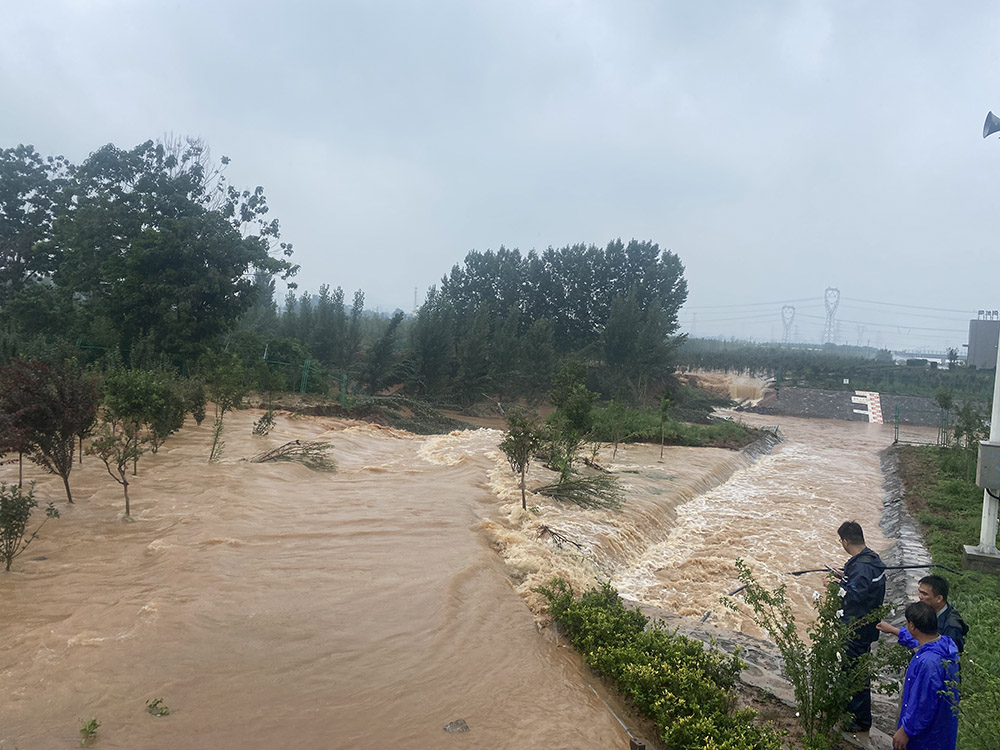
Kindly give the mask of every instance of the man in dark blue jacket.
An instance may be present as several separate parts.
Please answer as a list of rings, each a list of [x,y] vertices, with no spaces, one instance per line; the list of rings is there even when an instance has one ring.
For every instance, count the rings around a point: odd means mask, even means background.
[[[938,633],[950,637],[954,642],[960,654],[964,649],[964,644],[969,628],[955,608],[951,606],[947,600],[950,588],[947,579],[936,575],[930,575],[920,579],[918,586],[919,600],[931,606],[937,615]],[[906,627],[898,628],[886,622],[880,622],[877,627],[881,631],[898,636],[898,642],[912,650],[918,647],[917,642]]]
[[[835,571],[840,577],[840,594],[842,598],[842,608],[839,613],[842,621],[848,624],[864,618],[883,604],[886,590],[885,567],[878,554],[866,545],[862,528],[856,521],[846,521],[837,530],[843,548],[851,556],[841,571]],[[871,644],[878,639],[877,622],[873,620],[856,628],[850,640],[845,643],[845,667],[851,667],[858,658],[870,651]],[[848,732],[867,732],[872,726],[870,683],[868,678],[865,686],[851,697],[848,707],[853,719]]]
[[[893,750],[956,750],[958,721],[957,717],[959,654],[954,642],[949,636],[937,634],[938,617],[931,605],[917,601],[906,608],[905,615],[907,629],[919,646],[907,669],[903,689],[900,715],[893,741]]]

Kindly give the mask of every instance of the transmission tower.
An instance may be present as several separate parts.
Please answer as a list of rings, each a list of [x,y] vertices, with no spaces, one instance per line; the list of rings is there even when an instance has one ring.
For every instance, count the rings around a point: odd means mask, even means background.
[[[827,318],[824,332],[823,343],[835,343],[837,331],[836,312],[839,303],[840,293],[839,288],[828,287],[825,291],[825,303],[827,314]]]
[[[792,327],[795,315],[795,307],[791,305],[786,305],[781,308],[781,314],[783,326],[783,341],[784,345],[790,344]]]

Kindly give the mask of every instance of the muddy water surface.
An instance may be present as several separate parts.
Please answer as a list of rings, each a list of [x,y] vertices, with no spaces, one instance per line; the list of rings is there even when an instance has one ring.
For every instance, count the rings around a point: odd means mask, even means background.
[[[134,522],[123,522],[121,492],[93,457],[72,473],[77,505],[60,501],[60,483],[33,470],[42,502],[55,498],[64,512],[0,581],[0,673],[6,690],[0,706],[0,748],[57,748],[77,741],[81,719],[99,718],[101,748],[439,747],[486,748],[627,748],[627,735],[591,688],[577,658],[534,625],[540,598],[530,590],[559,574],[579,589],[608,579],[628,597],[696,617],[710,610],[717,623],[752,632],[748,618],[722,610],[717,598],[736,585],[733,561],[742,556],[767,583],[788,582],[797,613],[808,619],[821,577],[788,578],[784,571],[844,562],[835,531],[842,519],[857,519],[880,552],[891,543],[878,530],[882,490],[877,452],[891,441],[891,427],[858,423],[779,419],[786,443],[756,463],[733,451],[654,446],[601,447],[598,458],[618,475],[628,495],[622,511],[582,510],[532,495],[523,511],[515,478],[495,447],[501,434],[489,429],[428,438],[334,419],[280,417],[272,435],[254,439],[249,428],[260,412],[239,412],[227,418],[226,453],[221,463],[208,464],[210,428],[190,426],[141,463],[132,488]],[[290,439],[327,440],[340,467],[335,475],[312,472],[296,464],[252,464],[239,459]],[[158,719],[145,712],[145,701],[160,697],[174,713]],[[471,732],[449,735],[441,727],[458,718],[467,720]],[[529,487],[553,480],[545,468],[531,467]],[[16,478],[16,467],[2,466],[0,478]],[[741,416],[773,425],[774,417]]]
[[[821,573],[793,577],[786,572],[830,566],[841,567],[846,559],[835,530],[844,520],[856,520],[863,526],[868,544],[883,554],[892,543],[879,529],[883,493],[878,452],[892,442],[892,426],[825,420],[777,418],[780,431],[787,440],[772,453],[737,473],[726,482],[678,507],[676,521],[667,540],[649,547],[638,564],[616,580],[623,595],[686,615],[700,617],[709,611],[713,620],[736,629],[757,632],[748,619],[720,607],[719,597],[740,585],[735,576],[734,559],[743,558],[761,581],[771,587],[785,582],[798,620],[807,623],[813,613],[813,594],[821,589],[827,577]],[[775,425],[776,417],[740,414],[739,418],[761,425]]]
[[[487,432],[428,438],[331,420],[282,418],[269,438],[250,437],[251,420],[260,414],[242,412],[227,417],[226,452],[221,464],[208,464],[210,428],[191,426],[142,461],[131,489],[134,522],[123,522],[121,491],[92,457],[71,475],[78,504],[66,507],[57,483],[36,473],[40,498],[58,500],[63,513],[0,580],[0,673],[5,690],[0,707],[0,748],[66,748],[79,741],[80,720],[98,717],[100,748],[451,747],[476,748],[621,747],[629,744],[621,727],[587,685],[575,658],[539,631],[476,526],[495,504],[486,483],[488,447],[497,437]],[[288,439],[328,439],[340,468],[336,474],[318,474],[295,464],[250,464],[238,459]],[[173,712],[162,719],[147,714],[144,702],[159,697]],[[472,730],[465,734],[446,734],[441,727],[461,717]],[[5,466],[2,478],[16,478],[16,467]]]

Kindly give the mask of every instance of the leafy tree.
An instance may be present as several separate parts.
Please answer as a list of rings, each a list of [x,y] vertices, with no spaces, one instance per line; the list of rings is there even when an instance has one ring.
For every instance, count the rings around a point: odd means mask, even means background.
[[[277,328],[277,310],[274,296],[275,290],[275,281],[272,275],[265,270],[258,269],[253,275],[253,287],[252,291],[253,303],[249,310],[241,317],[239,324],[240,330],[247,330],[262,333],[275,333]]]
[[[558,409],[569,400],[574,387],[585,384],[587,376],[587,366],[576,357],[566,357],[558,373],[552,381],[552,389],[549,394],[550,402]]]
[[[123,486],[126,503],[126,515],[129,515],[128,482],[121,479],[120,462],[127,458],[131,460],[133,476],[137,473],[137,462],[146,451],[146,446],[155,442],[157,448],[174,428],[178,429],[176,411],[179,402],[184,403],[161,373],[149,370],[127,369],[119,365],[112,368],[104,380],[103,422],[97,438],[93,441],[90,452],[97,455],[105,464],[110,475]],[[160,435],[154,435],[153,423],[159,423]],[[183,410],[179,421],[183,423]]]
[[[988,434],[985,417],[974,403],[966,401],[958,410],[954,432],[956,443],[963,444],[968,448],[975,448],[981,440],[985,439]]]
[[[18,453],[18,486],[23,485],[23,457],[26,452],[30,451],[30,447],[21,431],[16,425],[17,418],[20,416],[20,412],[8,413],[3,412],[4,407],[0,401],[0,458],[9,453]]]
[[[113,323],[117,342],[126,354],[139,339],[147,336],[159,350],[181,357],[196,355],[206,343],[230,326],[254,304],[254,272],[289,275],[296,269],[287,260],[292,246],[279,242],[279,258],[270,253],[280,234],[277,221],[265,219],[268,207],[262,188],[242,192],[227,184],[222,172],[228,158],[215,168],[203,143],[191,140],[186,143],[145,143],[126,151],[109,144],[94,153],[74,172],[72,209],[57,216],[46,249],[56,261],[55,283],[83,298],[92,314]]]
[[[187,404],[183,390],[183,386],[173,378],[166,377],[161,372],[161,378],[157,380],[156,385],[155,397],[156,407],[152,414],[149,422],[150,442],[151,450],[155,454],[168,436],[180,430],[183,426],[187,411]]]
[[[472,319],[467,330],[457,343],[457,372],[453,384],[453,390],[456,397],[463,405],[471,404],[483,396],[491,387],[489,355],[491,334],[490,327],[490,315],[488,309],[484,308],[478,311]]]
[[[628,428],[629,424],[629,415],[626,409],[619,403],[612,399],[604,409],[600,411],[595,421],[602,435],[609,436],[613,445],[613,460],[616,456],[619,443],[629,438]]]
[[[541,446],[543,441],[536,415],[519,409],[514,409],[507,414],[506,419],[508,429],[499,445],[514,472],[519,474],[522,500],[522,509],[526,509],[526,473],[530,462]]]
[[[214,461],[220,457],[223,444],[221,439],[225,414],[239,407],[248,392],[243,362],[234,354],[227,352],[203,355],[200,364],[207,384],[208,394],[215,406],[215,420],[212,445],[209,460]]]
[[[598,341],[608,321],[612,300],[634,290],[641,311],[659,303],[667,334],[677,331],[677,314],[687,295],[682,266],[673,253],[661,250],[655,243],[632,240],[626,244],[617,239],[605,248],[579,245],[557,249],[549,248],[540,254],[533,251],[522,257],[519,251],[502,248],[496,252],[469,252],[463,266],[456,265],[442,281],[441,293],[451,302],[462,319],[469,319],[485,306],[503,318],[514,308],[522,314],[522,324],[525,328],[544,317],[553,323],[557,349],[562,352],[577,351]]]
[[[364,306],[365,296],[363,291],[359,289],[355,292],[348,323],[345,347],[342,357],[343,366],[350,366],[361,347],[362,339],[362,328],[361,324],[364,312]]]
[[[455,313],[451,303],[444,298],[435,287],[430,287],[424,304],[420,308],[410,332],[410,344],[414,365],[414,373],[410,384],[420,393],[439,396],[447,389],[456,370],[455,341]]]
[[[520,358],[524,365],[524,386],[528,400],[532,403],[540,402],[550,387],[558,365],[558,357],[554,342],[554,328],[548,319],[542,318],[534,321],[520,341],[521,349]]]
[[[489,378],[503,400],[512,400],[523,392],[524,375],[521,356],[521,343],[517,335],[520,315],[516,307],[512,307],[501,324],[495,328],[488,353],[489,369]]]
[[[954,407],[954,397],[951,391],[940,387],[934,394],[934,399],[941,410],[942,414],[942,422],[941,427],[943,435],[943,444],[948,445],[948,433],[947,431],[950,420],[951,413]]]
[[[950,347],[947,350],[948,370],[953,370],[957,367],[959,356],[958,350],[954,347]]]
[[[404,312],[397,310],[394,314],[381,336],[370,349],[363,370],[362,379],[367,385],[368,392],[373,395],[387,385],[391,385],[394,379],[393,356],[397,331],[404,318]]]
[[[130,517],[130,503],[128,470],[130,466],[134,469],[139,459],[145,452],[145,444],[147,440],[138,423],[131,421],[117,421],[113,419],[103,422],[98,434],[92,442],[88,452],[97,455],[104,464],[110,476],[123,487],[125,506],[125,516]]]
[[[196,421],[196,424],[200,426],[206,415],[206,409],[207,397],[204,384],[201,380],[195,379],[187,380],[184,391],[184,398],[186,407]]]
[[[34,495],[34,488],[30,488],[28,494],[24,494],[20,486],[9,486],[5,483],[0,483],[0,556],[5,562],[5,570],[10,572],[12,560],[20,555],[37,536],[38,532],[50,518],[59,518],[59,512],[50,502],[46,510],[46,517],[30,536],[25,533],[32,511],[37,505]]]
[[[49,238],[54,218],[66,205],[65,188],[73,169],[63,156],[43,158],[31,145],[19,145],[12,148],[0,149],[0,307],[33,280],[37,280],[52,270],[51,259],[41,248],[41,243]]]
[[[9,366],[0,369],[0,413],[5,414],[16,431],[15,443],[19,451],[29,454],[32,461],[62,478],[68,502],[73,502],[68,480],[74,463],[76,440],[91,429],[96,419],[98,395],[95,383],[81,371],[75,360],[67,360],[51,365],[35,360],[13,360]]]

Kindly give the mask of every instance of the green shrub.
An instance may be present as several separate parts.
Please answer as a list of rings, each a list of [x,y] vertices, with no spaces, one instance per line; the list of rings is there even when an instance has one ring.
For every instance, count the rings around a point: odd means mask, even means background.
[[[766,589],[755,580],[748,566],[740,559],[736,564],[745,602],[750,607],[755,623],[768,633],[781,654],[783,672],[792,685],[798,710],[797,715],[805,735],[803,743],[807,749],[824,750],[831,747],[834,731],[845,716],[850,697],[865,684],[866,677],[889,665],[897,670],[907,656],[901,646],[880,649],[873,654],[864,654],[849,667],[842,660],[845,644],[857,629],[884,616],[888,608],[880,608],[849,624],[843,623],[837,615],[842,603],[837,582],[829,582],[824,595],[817,600],[817,618],[808,628],[808,644],[800,637],[795,619],[786,598],[786,588],[784,584],[773,590]],[[739,611],[738,605],[729,597],[721,601],[730,610]],[[886,683],[886,693],[895,688],[895,683]]]
[[[536,590],[549,600],[550,613],[561,625],[588,665],[608,680],[644,714],[654,722],[667,746],[675,750],[733,750],[739,749],[779,750],[781,743],[774,730],[754,725],[754,711],[734,711],[735,685],[742,666],[738,657],[707,650],[700,642],[666,631],[660,622],[650,626],[647,617],[637,610],[624,607],[615,590],[607,583],[576,597],[564,580],[556,579]]]

